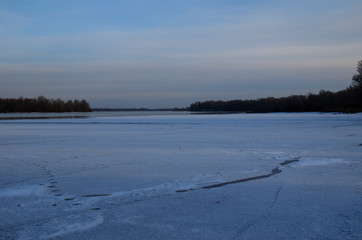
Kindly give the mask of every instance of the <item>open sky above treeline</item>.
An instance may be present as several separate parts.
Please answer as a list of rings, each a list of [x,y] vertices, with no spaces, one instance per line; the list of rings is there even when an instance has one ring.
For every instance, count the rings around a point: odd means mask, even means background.
[[[362,59],[362,2],[358,0],[298,0],[294,1],[278,0],[274,1],[262,0],[253,1],[227,0],[71,0],[0,0],[0,98],[35,97],[42,95],[48,98],[77,99],[86,99],[92,107],[144,107],[151,108],[184,107],[195,101],[243,99],[253,99],[270,96],[277,97],[299,94],[316,93],[321,89],[335,91],[348,87],[356,70],[356,63]]]

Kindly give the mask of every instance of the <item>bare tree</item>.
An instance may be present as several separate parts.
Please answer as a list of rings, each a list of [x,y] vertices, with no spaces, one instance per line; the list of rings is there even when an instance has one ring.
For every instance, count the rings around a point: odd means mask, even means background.
[[[352,87],[362,87],[362,60],[360,60],[357,65],[357,70],[358,74],[354,75],[352,79]]]

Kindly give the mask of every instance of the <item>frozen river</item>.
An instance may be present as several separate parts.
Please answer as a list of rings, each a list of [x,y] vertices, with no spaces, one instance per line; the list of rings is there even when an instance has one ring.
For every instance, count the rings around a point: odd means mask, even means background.
[[[265,239],[362,239],[362,113],[353,115],[308,113],[304,114],[241,114],[219,115],[129,116],[53,119],[0,120],[0,239]]]

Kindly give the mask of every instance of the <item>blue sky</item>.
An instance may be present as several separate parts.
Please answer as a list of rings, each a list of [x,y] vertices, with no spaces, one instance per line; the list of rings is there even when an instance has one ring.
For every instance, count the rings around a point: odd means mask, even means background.
[[[35,97],[42,95],[51,98],[74,99],[87,99],[93,107],[184,107],[195,101],[214,100],[246,99],[272,96],[276,97],[317,92],[321,89],[336,91],[348,86],[355,71],[357,62],[362,59],[362,2],[358,0],[249,1],[237,0],[134,0],[130,1],[90,0],[0,0],[0,97]]]

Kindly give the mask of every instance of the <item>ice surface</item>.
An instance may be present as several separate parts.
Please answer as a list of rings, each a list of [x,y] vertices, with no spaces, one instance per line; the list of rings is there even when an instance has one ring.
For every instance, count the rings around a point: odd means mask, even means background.
[[[362,238],[362,115],[308,113],[304,114],[254,114],[96,117],[78,119],[0,120],[0,239],[358,239]],[[220,187],[207,188],[216,185]]]

